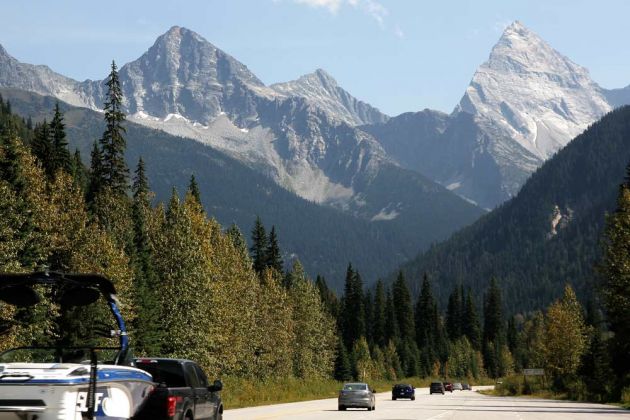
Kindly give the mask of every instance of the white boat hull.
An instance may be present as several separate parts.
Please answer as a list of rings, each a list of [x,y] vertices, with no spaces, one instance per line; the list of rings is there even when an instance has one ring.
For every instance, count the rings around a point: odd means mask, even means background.
[[[0,420],[81,420],[85,418],[88,410],[88,394],[89,366],[81,365],[64,365],[68,369],[36,369],[42,364],[22,364],[16,366],[4,365],[4,370],[0,374],[1,379],[3,374],[7,376],[0,380]],[[150,376],[139,369],[119,366],[103,366],[98,367],[98,378],[95,396],[95,419],[112,420],[129,419],[137,412],[153,388]],[[78,368],[87,369],[86,375],[72,376],[68,374]],[[19,377],[22,372],[25,377]],[[24,369],[27,365],[31,369]]]

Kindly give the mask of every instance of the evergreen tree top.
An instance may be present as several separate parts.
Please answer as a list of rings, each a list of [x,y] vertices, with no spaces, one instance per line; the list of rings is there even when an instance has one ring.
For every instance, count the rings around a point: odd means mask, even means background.
[[[103,187],[107,187],[116,193],[122,195],[126,194],[128,186],[128,169],[124,158],[124,154],[126,147],[126,142],[124,138],[125,128],[121,125],[125,120],[125,115],[122,109],[123,96],[116,68],[115,62],[112,62],[111,71],[106,83],[107,88],[106,99],[104,105],[104,119],[106,124],[106,128],[100,140],[100,144],[102,151],[102,168],[101,181],[97,183]]]
[[[140,156],[135,172],[134,182],[132,186],[132,190],[134,198],[137,199],[148,194],[150,190],[147,177],[146,178],[145,164],[142,158]]]
[[[197,202],[197,203],[201,205],[201,199],[200,190],[194,174],[191,176],[188,188],[188,191]]]

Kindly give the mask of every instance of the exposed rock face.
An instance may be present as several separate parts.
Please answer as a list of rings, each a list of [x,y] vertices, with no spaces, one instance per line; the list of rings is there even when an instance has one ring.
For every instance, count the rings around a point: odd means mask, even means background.
[[[587,70],[571,61],[553,49],[542,39],[517,21],[508,27],[492,51],[488,60],[476,72],[459,105],[457,110],[473,114],[480,125],[488,131],[500,133],[516,142],[525,150],[542,162],[587,128],[590,124],[612,109],[600,87],[592,81]],[[527,169],[527,165],[510,157],[510,161]]]
[[[73,105],[84,106],[89,100],[80,88],[79,83],[71,79],[56,73],[47,66],[26,64],[20,62],[8,54],[6,50],[0,45],[0,87],[4,87],[17,88],[41,94],[54,96]]]
[[[143,113],[163,119],[170,114],[183,116],[192,121],[203,124],[207,124],[212,121],[222,112],[228,113],[240,121],[255,119],[256,115],[253,96],[273,94],[247,67],[213,45],[194,32],[184,28],[173,27],[166,33],[160,36],[151,48],[137,60],[127,64],[121,69],[120,74],[128,112],[132,114]]]
[[[389,117],[370,105],[355,98],[337,84],[336,80],[321,68],[312,73],[305,75],[293,81],[271,85],[270,87],[281,94],[288,96],[304,97],[337,119],[353,126],[386,122]]]

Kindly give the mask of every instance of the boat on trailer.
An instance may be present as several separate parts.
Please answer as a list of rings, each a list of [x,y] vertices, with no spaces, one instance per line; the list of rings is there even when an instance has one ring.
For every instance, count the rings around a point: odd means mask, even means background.
[[[104,300],[115,320],[115,328],[105,332],[100,331],[99,337],[117,338],[117,346],[76,345],[64,345],[21,347],[8,350],[0,354],[0,420],[45,420],[130,419],[140,411],[155,385],[150,374],[133,366],[125,323],[121,315],[114,285],[106,278],[97,274],[67,274],[52,272],[39,272],[28,274],[0,274],[0,299],[3,303],[20,308],[34,307],[42,301],[42,290],[51,290],[44,296],[62,307],[82,307]],[[13,320],[1,320],[0,333],[7,333]]]

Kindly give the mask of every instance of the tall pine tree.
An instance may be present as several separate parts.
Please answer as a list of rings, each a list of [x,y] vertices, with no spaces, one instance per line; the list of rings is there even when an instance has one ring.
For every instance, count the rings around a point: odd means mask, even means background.
[[[189,185],[187,190],[196,201],[201,205],[201,195],[198,184],[194,175],[195,174],[192,174],[190,180]]]
[[[72,158],[68,149],[68,144],[65,131],[64,117],[60,109],[58,100],[55,105],[53,118],[50,124],[50,128],[52,140],[50,160],[50,170],[53,176],[58,170],[62,170],[68,173],[72,173]]]
[[[252,245],[250,249],[252,256],[254,270],[258,273],[261,274],[267,265],[267,259],[268,239],[265,228],[260,217],[257,217],[252,232]]]
[[[472,295],[470,288],[467,293],[466,300],[464,305],[463,324],[463,329],[464,333],[475,350],[481,350],[481,328],[478,313]]]
[[[449,297],[446,315],[446,326],[447,332],[451,341],[456,341],[462,334],[462,319],[463,321],[462,312],[462,297],[460,293],[460,287],[456,285]]]
[[[415,340],[415,330],[414,313],[410,294],[403,272],[399,271],[397,278],[393,284],[392,291],[393,302],[396,314],[396,320],[398,327],[399,334],[401,339],[410,339]]]
[[[116,65],[114,61],[112,61],[110,73],[106,83],[107,89],[106,98],[104,106],[104,116],[106,128],[100,140],[100,145],[102,153],[102,182],[103,186],[109,188],[115,193],[122,195],[126,193],[128,186],[128,169],[124,157],[126,142],[124,138],[125,129],[122,124],[125,120],[125,115],[122,109],[122,105],[123,97]]]
[[[343,305],[341,315],[342,336],[346,348],[352,348],[358,339],[365,336],[365,317],[362,281],[359,274],[355,271],[350,263],[347,268],[344,291]]]
[[[266,250],[266,266],[275,270],[279,273],[282,273],[284,264],[282,258],[277,236],[275,226],[272,226],[269,236],[267,249]]]
[[[136,348],[139,353],[146,355],[150,355],[159,353],[162,337],[162,333],[159,320],[160,314],[157,295],[158,282],[155,270],[153,266],[153,261],[148,230],[148,218],[151,214],[150,199],[151,195],[145,171],[144,161],[140,158],[138,162],[132,187],[133,199],[132,212],[134,235],[134,243],[132,259],[135,273],[134,298],[137,308],[137,315],[134,321],[134,325],[136,333]]]
[[[339,302],[337,297],[333,291],[329,288],[326,281],[324,277],[318,275],[316,278],[315,284],[319,292],[321,300],[330,315],[337,319],[339,314]]]

